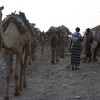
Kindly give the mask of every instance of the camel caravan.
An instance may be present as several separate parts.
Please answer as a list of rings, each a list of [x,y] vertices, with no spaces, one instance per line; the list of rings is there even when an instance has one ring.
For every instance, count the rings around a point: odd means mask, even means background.
[[[57,62],[58,61],[58,57],[64,57],[65,47],[67,37],[71,34],[71,33],[68,28],[63,25],[58,27],[50,27],[50,29],[46,32],[42,32],[37,28],[33,27],[36,25],[32,23],[32,24],[28,21],[24,13],[20,11],[19,14],[16,14],[16,10],[15,12],[8,15],[2,21],[2,12],[4,8],[3,6],[1,7],[0,8],[0,45],[2,48],[3,55],[6,66],[7,71],[6,74],[6,91],[5,100],[9,100],[9,91],[10,87],[11,73],[14,72],[14,77],[15,81],[15,91],[14,95],[17,96],[19,96],[20,95],[22,90],[27,87],[26,78],[26,74],[27,63],[28,59],[32,59],[30,60],[34,61],[35,57],[36,48],[38,44],[40,45],[41,49],[41,55],[45,54],[44,53],[45,42],[49,42],[51,46],[52,54],[51,63],[55,64],[55,57]],[[12,65],[14,58],[13,59],[14,54],[16,57],[16,63],[15,70],[13,71]]]
[[[27,87],[26,78],[26,70],[28,62],[28,61],[32,62],[35,60],[36,56],[36,48],[39,47],[40,47],[41,51],[41,55],[43,56],[45,52],[44,51],[46,44],[47,43],[51,48],[51,63],[53,64],[57,64],[55,63],[59,62],[59,58],[63,58],[65,57],[65,53],[66,47],[68,47],[70,40],[69,35],[71,35],[71,33],[69,29],[66,26],[62,25],[57,27],[53,26],[50,27],[46,32],[42,31],[38,28],[36,28],[34,23],[30,23],[27,19],[24,13],[20,11],[19,14],[16,14],[16,12],[12,13],[8,15],[2,21],[2,16],[3,16],[2,12],[4,8],[3,6],[1,7],[0,8],[0,46],[2,47],[2,51],[4,59],[6,66],[6,86],[7,84],[6,89],[5,100],[9,100],[9,94],[11,77],[12,71],[13,73],[14,71],[15,87],[14,86],[15,90],[14,96],[19,96],[20,95],[22,90]],[[12,64],[14,60],[14,56],[13,58],[14,55],[16,57],[15,61],[16,60],[15,70],[13,71]],[[93,28],[92,31],[97,33],[97,30],[98,32],[100,28]],[[96,37],[96,34],[94,34],[94,37]]]

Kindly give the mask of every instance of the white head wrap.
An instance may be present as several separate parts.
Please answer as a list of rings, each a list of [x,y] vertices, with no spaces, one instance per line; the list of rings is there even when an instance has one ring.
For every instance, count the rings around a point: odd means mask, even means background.
[[[71,38],[74,42],[75,41],[82,35],[78,32],[74,32],[73,34],[72,32]]]

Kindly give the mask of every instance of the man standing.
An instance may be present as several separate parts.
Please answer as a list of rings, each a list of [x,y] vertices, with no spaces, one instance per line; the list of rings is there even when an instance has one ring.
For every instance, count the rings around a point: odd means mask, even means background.
[[[92,53],[91,53],[91,45],[93,43],[93,33],[91,32],[90,28],[88,28],[86,29],[85,36],[86,36],[86,41],[85,41],[85,56],[87,57],[85,58],[85,63],[87,60],[88,59],[88,62],[91,62],[91,56],[92,56]],[[89,59],[88,58],[89,58]]]
[[[71,47],[71,60],[72,70],[78,69],[78,67],[80,64],[81,48],[82,37],[81,34],[78,32],[80,32],[80,28],[78,26],[76,29],[76,32],[72,33],[71,38],[70,49]]]

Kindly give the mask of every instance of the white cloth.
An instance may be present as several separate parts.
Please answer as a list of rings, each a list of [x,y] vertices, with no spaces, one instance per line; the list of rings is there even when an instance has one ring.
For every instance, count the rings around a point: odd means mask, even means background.
[[[71,39],[74,41],[76,41],[80,36],[81,38],[81,34],[78,32],[74,32],[73,34],[72,32]]]

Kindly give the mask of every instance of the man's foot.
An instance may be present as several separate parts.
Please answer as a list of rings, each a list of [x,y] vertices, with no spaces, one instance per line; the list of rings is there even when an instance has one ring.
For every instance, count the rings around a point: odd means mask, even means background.
[[[80,69],[76,66],[75,65],[75,70],[79,70]]]
[[[97,59],[93,59],[93,61],[99,61]]]
[[[86,63],[86,60],[85,60],[83,61],[82,62],[82,63]]]
[[[92,62],[91,61],[91,59],[89,59],[88,63]]]
[[[72,70],[74,70],[74,66],[72,66]]]

